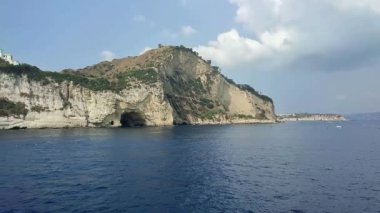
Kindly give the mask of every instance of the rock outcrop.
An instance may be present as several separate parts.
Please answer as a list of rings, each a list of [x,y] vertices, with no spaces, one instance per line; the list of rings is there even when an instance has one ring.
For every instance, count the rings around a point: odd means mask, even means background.
[[[240,123],[272,123],[276,121],[273,102],[269,97],[260,94],[247,85],[239,85],[228,79],[221,74],[218,67],[212,66],[210,62],[204,60],[190,49],[183,47],[177,47],[161,46],[160,48],[149,51],[140,56],[114,60],[110,62],[104,62],[78,70],[65,70],[59,73],[41,71],[37,68],[27,65],[0,65],[0,128],[51,128],[74,127],[107,127],[130,126],[157,126],[179,124],[217,124]]]

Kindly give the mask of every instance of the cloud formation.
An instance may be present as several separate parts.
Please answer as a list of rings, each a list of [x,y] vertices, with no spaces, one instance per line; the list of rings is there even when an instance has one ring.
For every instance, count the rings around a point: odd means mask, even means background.
[[[219,64],[225,67],[233,67],[240,64],[246,64],[255,63],[258,65],[266,60],[292,51],[292,39],[296,36],[295,33],[290,30],[279,29],[273,32],[263,32],[256,40],[241,36],[236,29],[231,29],[230,31],[219,34],[215,41],[210,41],[207,46],[199,46],[195,48],[203,57],[210,58]],[[283,57],[281,61],[289,60],[289,57]]]
[[[182,26],[181,29],[181,34],[182,34],[186,36],[190,36],[196,33],[197,33],[197,29],[196,31],[192,26],[188,25],[184,26]]]
[[[368,0],[339,0],[335,1],[321,0],[230,0],[231,4],[237,6],[235,21],[244,28],[244,37],[235,29],[220,33],[215,40],[211,41],[206,45],[199,46],[194,48],[204,57],[212,60],[217,64],[232,69],[243,66],[248,67],[252,70],[303,70],[308,71],[312,70],[321,71],[344,71],[357,70],[377,66],[380,59],[380,24],[380,1]]]
[[[101,52],[100,55],[102,59],[102,61],[111,61],[115,58],[115,54],[112,52],[108,50],[105,50]]]

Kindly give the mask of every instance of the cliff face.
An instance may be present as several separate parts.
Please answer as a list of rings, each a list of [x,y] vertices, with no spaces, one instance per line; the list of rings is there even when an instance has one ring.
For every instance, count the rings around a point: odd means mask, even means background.
[[[209,62],[203,60],[192,50],[182,47],[161,47],[137,57],[132,57],[105,62],[76,71],[65,71],[61,73],[51,73],[39,71],[35,68],[16,66],[10,67],[0,67],[0,128],[43,128],[117,126],[152,126],[182,124],[270,123],[275,122],[274,106],[271,99],[259,94],[250,87],[237,85],[220,74],[218,68],[211,66]],[[9,110],[15,105],[24,107],[22,115],[17,111]]]
[[[259,94],[255,94],[246,89],[241,88],[220,74],[218,68],[212,66],[192,52],[179,49],[171,50],[166,63],[158,66],[161,74],[162,81],[170,83],[165,84],[165,92],[169,101],[174,109],[174,119],[176,123],[194,123],[198,124],[209,123],[249,123],[274,121],[274,108],[271,99],[264,100]]]
[[[171,125],[173,122],[171,105],[164,98],[162,87],[159,83],[153,86],[149,86],[143,85],[139,88],[132,88],[127,90],[123,90],[119,93],[108,91],[93,91],[87,88],[81,86],[75,85],[71,82],[51,83],[43,85],[39,82],[29,80],[26,76],[18,77],[2,73],[0,76],[0,83],[1,97],[5,98],[14,102],[20,102],[25,104],[29,112],[24,116],[17,115],[2,119],[4,128],[7,121],[13,123],[16,121],[16,125],[8,126],[13,127],[17,126],[21,127],[38,128],[50,127],[54,128],[67,127],[120,126],[121,117],[130,114],[130,116],[135,117],[136,122],[131,121],[129,125],[145,125],[149,126],[162,125]]]

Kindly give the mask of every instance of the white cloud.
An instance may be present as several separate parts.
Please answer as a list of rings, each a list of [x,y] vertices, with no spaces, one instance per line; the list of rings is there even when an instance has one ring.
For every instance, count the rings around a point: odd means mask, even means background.
[[[230,0],[231,3],[237,5],[238,7],[236,14],[235,20],[239,23],[244,25],[248,29],[254,32],[264,31],[268,29],[269,26],[273,26],[277,21],[280,12],[283,5],[283,0]]]
[[[138,55],[141,55],[148,51],[154,49],[150,47],[145,47],[144,49],[140,51]]]
[[[283,30],[278,30],[274,32],[263,32],[257,40],[241,36],[235,28],[229,31],[219,34],[216,41],[210,41],[207,46],[201,46],[195,47],[195,50],[200,53],[200,55],[217,63],[218,65],[226,67],[232,67],[247,63],[254,63],[262,60],[271,58],[276,56],[276,54],[281,53],[290,52],[292,47],[291,48],[292,39],[295,38],[295,32]]]
[[[182,26],[181,29],[181,34],[183,34],[185,36],[190,36],[196,33],[197,33],[197,29],[196,31],[192,26],[188,25],[184,26]]]
[[[103,61],[111,61],[115,58],[115,54],[112,52],[107,50],[103,50],[105,51],[102,51],[100,55]]]
[[[244,66],[250,70],[301,70],[338,71],[357,70],[372,66],[380,61],[380,37],[375,35],[380,35],[380,13],[375,12],[380,8],[380,1],[364,0],[301,0],[230,0],[231,4],[237,6],[235,19],[236,23],[243,26],[246,32],[243,37],[236,29],[220,33],[215,40],[211,41],[206,45],[202,45],[194,48],[205,58],[210,59],[218,65],[227,66],[231,69]]]

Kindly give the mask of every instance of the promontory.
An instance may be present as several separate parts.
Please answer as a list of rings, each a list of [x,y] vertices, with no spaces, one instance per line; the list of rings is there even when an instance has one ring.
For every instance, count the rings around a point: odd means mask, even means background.
[[[189,124],[221,124],[244,123],[276,123],[276,118],[272,99],[259,93],[250,86],[237,84],[221,74],[220,69],[201,57],[191,49],[181,46],[165,46],[161,45],[156,49],[150,50],[139,56],[105,61],[95,65],[76,70],[64,70],[60,72],[54,72],[42,71],[37,67],[25,64],[15,65],[9,64],[5,61],[0,61],[0,129],[25,128],[101,127],[140,126],[155,126]]]

